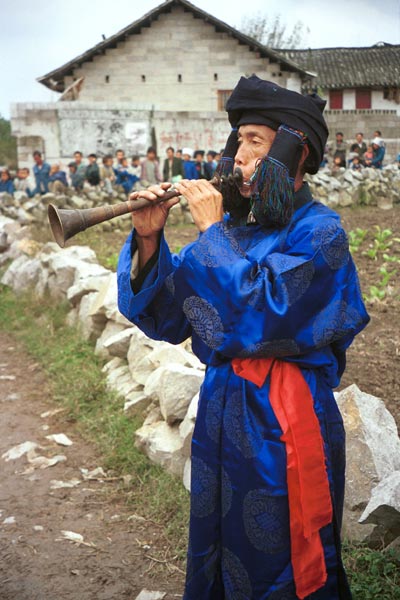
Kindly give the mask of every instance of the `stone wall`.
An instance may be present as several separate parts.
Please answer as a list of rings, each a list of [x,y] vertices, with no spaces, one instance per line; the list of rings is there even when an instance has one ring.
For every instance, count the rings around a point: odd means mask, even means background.
[[[73,246],[61,251],[55,243],[39,244],[31,240],[29,228],[12,219],[0,215],[0,267],[9,264],[0,282],[11,287],[17,294],[31,288],[38,297],[50,296],[55,302],[68,300],[70,309],[66,320],[70,326],[78,327],[83,337],[93,341],[96,353],[104,359],[104,371],[109,389],[115,391],[121,397],[121,408],[127,415],[142,415],[143,426],[135,432],[136,444],[152,460],[183,480],[185,487],[190,488],[190,447],[196,417],[200,386],[204,376],[204,367],[191,351],[190,341],[174,346],[165,342],[156,342],[148,338],[120,314],[117,308],[117,275],[99,265],[94,253],[90,248]],[[337,395],[337,401],[343,415],[347,440],[347,468],[344,528],[345,536],[355,542],[363,541],[372,545],[390,544],[400,536],[400,441],[394,420],[382,401],[362,392],[354,384]]]

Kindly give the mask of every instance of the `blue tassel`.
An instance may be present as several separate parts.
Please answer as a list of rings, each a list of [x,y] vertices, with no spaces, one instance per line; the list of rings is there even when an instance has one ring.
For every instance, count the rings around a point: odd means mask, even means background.
[[[294,179],[290,177],[288,168],[282,163],[267,156],[260,160],[254,178],[255,191],[251,201],[251,211],[257,222],[261,225],[281,228],[287,225],[292,217],[294,209]]]

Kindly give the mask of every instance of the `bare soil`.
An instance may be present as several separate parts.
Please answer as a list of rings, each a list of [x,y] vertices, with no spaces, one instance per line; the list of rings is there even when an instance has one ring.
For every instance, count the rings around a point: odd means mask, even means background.
[[[124,503],[118,480],[112,479],[83,481],[80,468],[92,470],[101,464],[101,459],[62,414],[41,419],[41,413],[53,409],[45,377],[38,366],[11,338],[0,331],[0,461],[2,474],[0,486],[0,600],[134,600],[142,589],[166,592],[165,600],[182,598],[183,573],[179,570],[159,526],[143,519]],[[1,456],[11,448],[26,441],[36,442],[42,446],[36,453],[48,457],[63,454],[67,460],[47,469],[39,469],[23,474],[30,466],[26,456],[6,462]],[[62,447],[46,439],[46,435],[63,432],[74,442],[72,446]],[[74,477],[82,482],[75,488],[51,489],[51,480],[71,481]],[[84,543],[76,543],[63,539],[62,530],[82,534]],[[6,523],[13,516],[16,523]]]

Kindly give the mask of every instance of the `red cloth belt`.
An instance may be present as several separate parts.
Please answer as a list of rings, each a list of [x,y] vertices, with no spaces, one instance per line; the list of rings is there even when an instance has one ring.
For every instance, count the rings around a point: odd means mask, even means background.
[[[283,432],[281,439],[285,444],[287,457],[287,478],[290,519],[291,551],[291,559],[297,596],[302,599],[319,589],[326,583],[327,575],[323,548],[319,533],[319,529],[332,522],[332,504],[326,467],[323,441],[318,420],[314,410],[313,397],[300,369],[297,365],[272,358],[256,359],[232,359],[232,366],[235,374],[261,387],[270,373],[270,401],[276,417]]]

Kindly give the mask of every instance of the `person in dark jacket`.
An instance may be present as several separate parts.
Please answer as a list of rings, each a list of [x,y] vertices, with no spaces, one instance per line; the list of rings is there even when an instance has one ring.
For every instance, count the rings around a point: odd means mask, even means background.
[[[90,185],[95,186],[99,185],[100,181],[100,172],[99,167],[97,163],[97,155],[93,153],[88,155],[89,164],[86,168],[85,178]]]
[[[205,160],[204,162],[204,156],[205,152],[202,150],[195,150],[194,155],[195,167],[198,175],[197,179],[203,179],[210,180],[212,177],[212,170],[209,165]]]
[[[166,151],[167,157],[164,162],[163,169],[163,177],[164,181],[174,182],[180,179],[184,178],[184,170],[183,163],[182,159],[175,156],[175,151],[173,147],[168,147]]]

